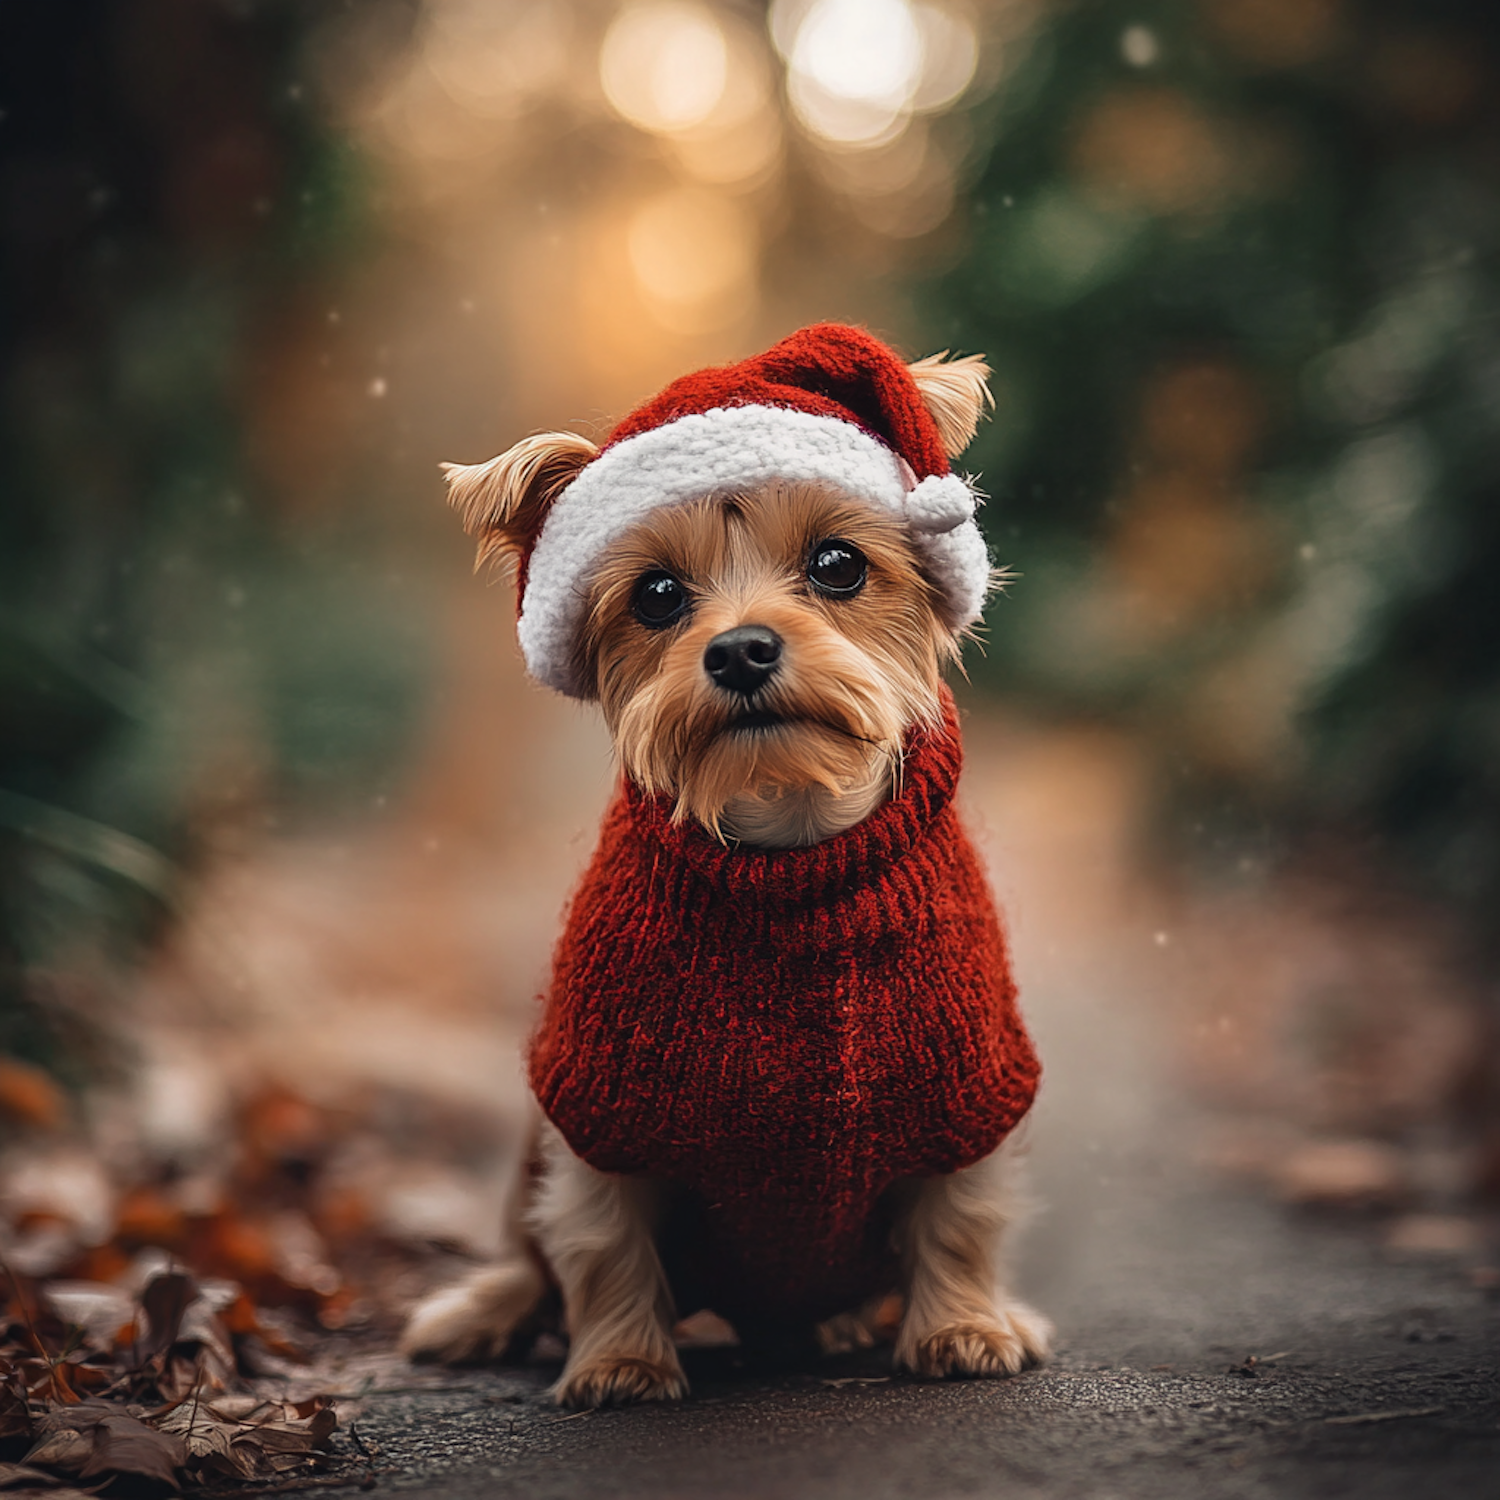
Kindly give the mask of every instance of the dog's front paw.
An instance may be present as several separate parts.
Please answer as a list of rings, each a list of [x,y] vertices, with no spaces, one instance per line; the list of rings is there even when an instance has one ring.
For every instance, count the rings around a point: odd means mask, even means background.
[[[553,1395],[559,1404],[579,1408],[594,1408],[640,1401],[681,1399],[687,1392],[687,1382],[675,1354],[668,1358],[601,1354],[587,1358],[575,1367],[571,1362],[554,1388]]]
[[[517,1325],[533,1310],[546,1288],[540,1273],[529,1260],[518,1260],[476,1271],[460,1283],[431,1294],[414,1309],[400,1338],[400,1350],[408,1359],[453,1364],[481,1361],[499,1357],[505,1350]]]
[[[1025,1304],[1013,1303],[999,1310],[993,1320],[956,1323],[923,1333],[903,1328],[897,1347],[896,1363],[925,1378],[964,1377],[992,1378],[1013,1375],[1044,1360],[1050,1351],[1051,1327],[1047,1320]]]

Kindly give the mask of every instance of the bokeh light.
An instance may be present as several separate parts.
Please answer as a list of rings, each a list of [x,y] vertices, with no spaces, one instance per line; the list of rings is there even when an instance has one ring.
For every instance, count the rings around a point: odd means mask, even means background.
[[[1096,197],[1108,203],[1164,215],[1202,212],[1218,203],[1232,179],[1231,159],[1214,121],[1182,92],[1145,87],[1107,93],[1092,104],[1080,122],[1074,140],[1072,158],[1076,174]]]
[[[728,51],[723,31],[711,10],[687,0],[654,0],[624,8],[607,30],[600,53],[600,76],[605,93],[613,107],[626,119],[646,130],[667,133],[688,129],[706,120],[723,98],[728,72]]]
[[[922,37],[910,8],[903,0],[816,0],[799,25],[789,58],[789,92],[795,109],[809,128],[831,140],[846,143],[870,142],[888,134],[908,109],[922,71]]]
[[[788,66],[788,94],[798,118],[811,133],[830,142],[853,147],[882,142],[899,131],[914,111],[943,109],[959,98],[972,80],[977,63],[977,40],[968,20],[934,5],[911,5],[905,0],[777,0],[770,14],[771,33]]]

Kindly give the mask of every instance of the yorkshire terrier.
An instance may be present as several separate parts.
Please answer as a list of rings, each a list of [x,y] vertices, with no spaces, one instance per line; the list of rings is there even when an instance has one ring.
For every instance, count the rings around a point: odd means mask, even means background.
[[[534,678],[603,709],[623,775],[593,860],[570,906],[529,1065],[541,1112],[540,1173],[521,1182],[508,1255],[416,1307],[402,1339],[407,1355],[453,1362],[501,1355],[553,1283],[560,1290],[570,1351],[554,1395],[573,1407],[682,1396],[687,1388],[672,1332],[678,1316],[712,1308],[748,1342],[818,1325],[825,1345],[868,1341],[874,1309],[900,1297],[894,1361],[919,1376],[1008,1376],[1046,1357],[1050,1325],[1004,1288],[999,1251],[1018,1208],[1016,1130],[1034,1098],[1039,1070],[1017,1010],[1002,933],[981,868],[951,806],[961,758],[954,705],[943,681],[995,580],[969,485],[948,471],[991,402],[983,359],[934,356],[910,365],[862,329],[818,324],[750,360],[685,376],[620,423],[602,448],[571,432],[533,435],[484,465],[447,467],[450,492],[481,552],[517,564],[520,644]]]

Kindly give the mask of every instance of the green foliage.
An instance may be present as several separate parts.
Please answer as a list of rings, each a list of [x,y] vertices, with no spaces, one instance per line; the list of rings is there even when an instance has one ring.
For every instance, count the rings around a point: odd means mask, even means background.
[[[0,1046],[64,1071],[88,1053],[46,973],[113,961],[153,928],[181,896],[182,874],[227,821],[252,830],[315,810],[325,816],[380,792],[418,716],[426,611],[339,527],[335,492],[315,525],[300,522],[278,489],[250,399],[281,313],[320,298],[370,246],[359,161],[308,104],[298,68],[319,8],[284,4],[170,7],[69,0],[51,7],[10,7],[0,19],[0,142],[6,202],[28,205],[6,247],[0,414],[0,912]]]
[[[990,354],[997,368],[998,417],[973,451],[995,500],[986,514],[997,553],[1022,575],[994,622],[976,677],[1056,709],[1128,717],[1159,740],[1185,826],[1269,816],[1278,827],[1366,826],[1394,840],[1399,859],[1479,915],[1500,899],[1500,624],[1492,581],[1500,562],[1500,181],[1494,170],[1495,26],[1491,10],[1457,3],[1312,7],[1096,0],[1049,11],[1033,44],[974,122],[984,144],[966,202],[971,234],[964,257],[926,291],[932,338]],[[1307,17],[1334,16],[1324,36]]]

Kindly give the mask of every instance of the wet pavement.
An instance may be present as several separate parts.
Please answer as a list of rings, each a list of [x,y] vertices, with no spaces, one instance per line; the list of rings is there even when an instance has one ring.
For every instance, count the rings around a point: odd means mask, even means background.
[[[1494,1496],[1500,1482],[1500,1313],[1451,1268],[1385,1263],[1358,1230],[1288,1222],[1273,1207],[1208,1190],[1103,1206],[1096,1224],[1105,1253],[1090,1256],[1090,1277],[1048,1304],[1061,1325],[1060,1352],[1050,1367],[1009,1381],[927,1384],[891,1377],[879,1356],[861,1356],[766,1378],[734,1370],[721,1350],[688,1359],[695,1392],[683,1405],[566,1415],[545,1401],[546,1369],[453,1373],[451,1388],[368,1397],[355,1431],[381,1451],[371,1459],[380,1491],[450,1497],[850,1497],[921,1497]]]
[[[903,1496],[1089,1497],[1493,1496],[1500,1493],[1500,1309],[1458,1260],[1391,1260],[1369,1222],[1308,1218],[1233,1186],[1196,1164],[1204,1120],[1174,1092],[1156,1039],[1128,999],[1139,978],[1074,971],[1066,985],[1033,987],[1032,1017],[1052,1074],[1036,1119],[1034,1173],[1043,1207],[1019,1257],[1018,1287],[1058,1323],[1058,1355],[1048,1367],[1008,1381],[928,1384],[890,1375],[888,1356],[877,1352],[765,1375],[737,1368],[734,1351],[688,1353],[693,1395],[683,1404],[581,1414],[560,1413],[544,1396],[556,1366],[424,1374],[367,1396],[354,1423],[379,1491],[439,1497],[783,1497],[866,1500]]]

